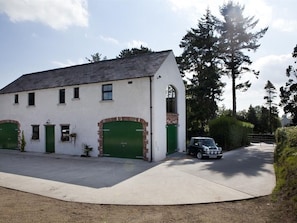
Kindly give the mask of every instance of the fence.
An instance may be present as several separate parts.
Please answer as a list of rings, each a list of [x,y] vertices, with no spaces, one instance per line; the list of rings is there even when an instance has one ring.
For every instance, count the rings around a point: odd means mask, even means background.
[[[248,138],[251,143],[262,143],[260,142],[269,143],[275,143],[275,135],[273,134],[250,134],[249,133]]]

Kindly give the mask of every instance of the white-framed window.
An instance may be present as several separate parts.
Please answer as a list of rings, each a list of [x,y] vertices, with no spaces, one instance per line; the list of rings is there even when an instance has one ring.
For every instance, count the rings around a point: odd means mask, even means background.
[[[61,104],[65,104],[65,89],[60,89],[59,92],[59,103]]]
[[[70,137],[69,132],[70,134],[69,128],[70,130],[70,125],[68,124],[65,124],[61,125],[61,141],[64,142],[70,141]]]
[[[114,99],[112,97],[112,89],[113,91],[112,86],[112,84],[104,84],[106,85],[102,85],[102,99],[103,101],[108,100],[110,100]]]
[[[19,102],[19,96],[20,95],[16,94],[14,96],[14,104],[18,104]]]
[[[32,138],[30,139],[35,140],[39,140],[39,125],[32,125]]]
[[[35,93],[33,92],[29,93],[28,94],[28,105],[30,106],[34,106],[35,104]]]
[[[75,99],[79,99],[79,87],[74,87],[73,90],[73,98]]]
[[[169,85],[166,90],[166,107],[167,113],[177,113],[177,103],[176,92],[175,88],[171,85]]]

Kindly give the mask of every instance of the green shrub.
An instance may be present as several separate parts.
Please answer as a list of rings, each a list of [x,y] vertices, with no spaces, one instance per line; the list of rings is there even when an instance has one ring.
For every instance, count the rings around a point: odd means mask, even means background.
[[[21,139],[21,143],[20,150],[22,152],[26,151],[25,150],[26,143],[24,135],[24,131],[22,131]]]
[[[240,121],[239,121],[235,118],[226,116],[222,116],[218,118],[213,120],[209,122],[209,128],[210,136],[214,138],[218,144],[222,146],[224,150],[228,150],[241,147],[241,146],[245,146],[249,144],[248,138],[248,134],[252,132],[253,126],[252,124]]]
[[[276,186],[273,192],[274,198],[281,202],[283,207],[290,210],[295,214],[297,219],[297,127],[289,127],[287,128],[281,128],[277,129],[276,134],[276,142],[277,144],[275,152],[275,165],[274,163],[276,178]]]
[[[284,159],[288,157],[288,153],[293,152],[290,148],[292,148],[297,147],[297,127],[288,127],[286,128],[280,128],[276,130],[276,135],[275,133],[276,141],[276,148],[274,156],[276,164],[277,162],[278,164],[280,157],[281,157],[283,153],[285,153],[283,157],[282,158]]]

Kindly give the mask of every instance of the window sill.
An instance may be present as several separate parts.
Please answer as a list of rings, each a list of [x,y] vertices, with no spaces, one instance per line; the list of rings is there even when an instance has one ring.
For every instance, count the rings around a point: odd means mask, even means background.
[[[112,99],[110,100],[101,100],[100,103],[113,102],[115,101]]]

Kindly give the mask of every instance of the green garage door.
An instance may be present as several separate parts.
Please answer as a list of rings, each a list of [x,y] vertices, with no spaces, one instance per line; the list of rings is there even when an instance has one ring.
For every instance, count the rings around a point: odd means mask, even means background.
[[[168,125],[167,126],[167,154],[170,154],[175,152],[176,150],[177,152],[177,125],[175,124],[170,124]]]
[[[15,123],[1,123],[0,126],[0,149],[17,149],[18,147],[18,125]]]
[[[117,121],[113,122],[104,123],[103,128],[103,152],[104,156],[118,157],[123,158],[143,158],[143,129],[142,124],[138,122],[128,121]]]

